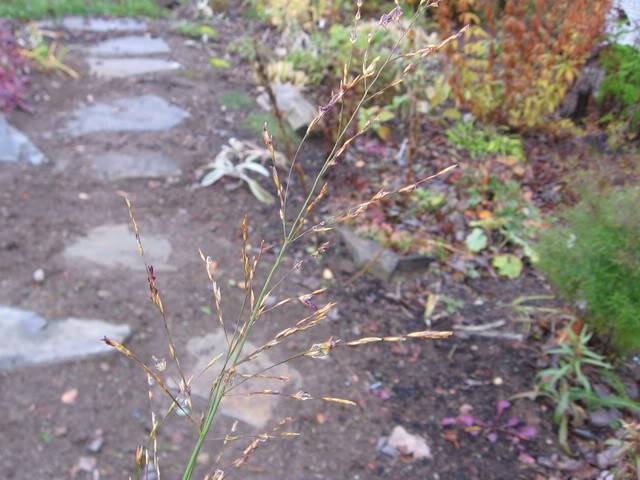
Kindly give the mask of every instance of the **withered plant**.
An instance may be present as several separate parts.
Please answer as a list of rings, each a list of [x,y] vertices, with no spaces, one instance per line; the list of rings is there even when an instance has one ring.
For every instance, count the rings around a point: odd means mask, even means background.
[[[603,32],[606,16],[611,2],[607,0],[505,0],[500,2],[493,0],[448,0],[437,10],[436,15],[442,32],[449,32],[461,23],[471,25],[463,40],[446,48],[452,66],[449,81],[456,101],[471,111],[476,118],[520,129],[531,129],[549,126],[549,117],[555,112],[578,75],[582,66]]]
[[[329,101],[319,109],[291,160],[285,183],[281,179],[275,163],[276,153],[272,135],[264,128],[263,141],[273,160],[272,175],[280,206],[278,214],[282,228],[282,241],[264,279],[256,277],[257,268],[269,247],[262,241],[257,254],[251,258],[248,252],[249,220],[245,215],[241,223],[241,261],[246,295],[240,309],[240,315],[231,327],[223,318],[221,307],[222,292],[214,274],[216,266],[215,260],[199,252],[213,289],[213,300],[218,322],[227,340],[226,351],[211,359],[206,369],[216,368],[217,373],[210,392],[208,406],[199,420],[193,415],[190,394],[191,379],[185,376],[170,329],[165,308],[156,281],[156,272],[147,261],[131,203],[127,200],[131,223],[147,272],[151,300],[160,314],[168,341],[169,355],[179,375],[179,388],[177,392],[169,387],[164,369],[151,367],[125,346],[109,338],[103,340],[134,361],[146,374],[151,386],[157,385],[171,400],[170,408],[161,419],[152,412],[152,426],[146,446],[136,451],[136,480],[151,468],[160,479],[157,449],[157,434],[165,419],[174,412],[180,414],[197,427],[197,437],[182,476],[182,480],[190,480],[193,476],[197,458],[219,412],[222,400],[240,385],[268,374],[269,370],[285,362],[280,362],[247,375],[238,373],[238,368],[255,360],[261,355],[295,336],[303,335],[325,319],[336,303],[330,302],[312,310],[311,314],[278,333],[268,342],[251,352],[244,351],[255,325],[266,312],[271,312],[297,302],[308,303],[325,291],[320,289],[299,297],[292,296],[269,306],[267,300],[288,273],[278,275],[293,245],[313,235],[329,231],[335,225],[357,217],[371,205],[393,195],[410,193],[426,182],[451,170],[454,165],[393,191],[380,190],[372,198],[316,223],[312,219],[313,212],[329,191],[325,176],[329,168],[335,168],[350,145],[370,128],[372,122],[368,122],[354,134],[349,133],[360,109],[387,90],[405,81],[414,70],[413,65],[458,37],[459,33],[436,45],[421,45],[404,52],[398,51],[401,42],[414,26],[416,20],[427,8],[437,6],[437,1],[421,0],[404,34],[388,57],[369,59],[367,49],[362,59],[351,58],[350,62],[361,61],[361,72],[354,76],[349,76],[350,64],[345,66],[339,89],[333,93]],[[342,109],[343,97],[357,88],[363,92],[356,109],[338,123],[335,143],[310,186],[301,206],[290,216],[290,187],[302,145],[327,114]],[[445,339],[453,332],[425,330],[407,333],[399,336],[380,336],[344,340],[332,337],[323,342],[311,345],[284,361],[307,357],[314,359],[327,357],[334,349],[355,347],[375,343],[392,343],[412,340]],[[284,430],[287,419],[271,431],[256,436],[245,449],[242,455],[230,464],[231,469],[241,467],[260,444],[270,439],[298,435]],[[408,58],[411,62],[391,84],[378,85],[382,73],[392,62]],[[403,13],[397,0],[395,8],[380,18],[379,30],[384,32],[391,23],[397,23]],[[312,400],[312,396],[303,391],[288,395],[270,389],[250,395],[284,395],[298,401]],[[357,42],[363,0],[357,0],[351,42]],[[356,405],[352,400],[322,396],[314,400],[347,405]],[[218,464],[215,471],[205,478],[222,480],[226,473]],[[240,437],[231,432],[225,438],[225,444]],[[312,255],[323,254],[328,245],[324,243]]]

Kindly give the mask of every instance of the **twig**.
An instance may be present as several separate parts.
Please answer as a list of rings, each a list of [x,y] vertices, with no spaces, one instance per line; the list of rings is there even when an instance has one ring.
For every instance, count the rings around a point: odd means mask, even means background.
[[[265,67],[264,61],[257,41],[254,37],[254,46],[256,58],[256,69],[260,82],[265,89],[272,107],[273,113],[277,120],[279,129],[283,139],[287,161],[292,164],[300,180],[305,196],[307,196],[309,192],[304,170],[299,163],[293,163],[294,157],[295,156],[291,142],[286,129],[284,117],[278,105],[276,96],[271,86]]]

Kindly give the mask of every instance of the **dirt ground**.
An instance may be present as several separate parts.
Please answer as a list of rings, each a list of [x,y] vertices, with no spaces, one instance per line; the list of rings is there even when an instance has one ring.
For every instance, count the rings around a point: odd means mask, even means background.
[[[70,262],[61,255],[64,247],[94,227],[108,223],[126,223],[128,217],[120,191],[131,195],[143,233],[160,234],[172,241],[175,272],[158,271],[158,280],[179,349],[188,340],[215,329],[215,320],[201,309],[210,302],[210,289],[197,249],[219,260],[226,316],[237,314],[243,291],[228,284],[228,279],[240,280],[238,224],[245,211],[251,218],[253,246],[262,238],[275,242],[280,232],[276,209],[260,205],[244,188],[229,191],[221,184],[209,189],[193,189],[197,169],[215,156],[228,137],[253,138],[236,126],[245,112],[222,112],[219,94],[231,88],[255,95],[249,68],[233,57],[231,70],[209,69],[203,51],[187,46],[160,21],[153,29],[172,46],[172,56],[183,64],[185,72],[103,81],[89,76],[81,54],[72,50],[67,60],[83,74],[79,81],[36,74],[31,91],[36,95],[33,114],[17,112],[8,116],[13,125],[26,132],[53,161],[46,166],[0,165],[0,303],[34,310],[52,319],[72,316],[130,323],[134,332],[127,345],[143,359],[168,356],[162,324],[149,301],[146,274]],[[228,479],[518,479],[549,478],[553,473],[519,460],[520,450],[505,437],[492,444],[482,436],[446,434],[439,421],[471,406],[475,416],[491,419],[497,402],[530,388],[535,374],[535,351],[522,343],[502,339],[454,338],[448,340],[362,347],[356,350],[339,350],[327,360],[304,359],[291,364],[301,373],[303,389],[311,393],[354,399],[357,409],[315,402],[280,401],[273,421],[292,415],[290,430],[302,433],[301,438],[275,440],[263,445],[242,470],[226,469]],[[100,479],[125,479],[131,474],[136,446],[144,441],[150,425],[146,378],[128,359],[113,355],[74,362],[0,373],[0,433],[0,470],[5,480],[71,479],[80,456],[96,457]],[[351,282],[355,269],[338,237],[330,237],[336,244],[317,265],[310,262],[281,288],[297,294],[322,285],[330,287],[326,297],[338,301],[337,313],[308,338],[292,340],[279,355],[286,356],[328,336],[345,339],[371,335],[393,335],[424,329],[421,309],[406,303],[398,293],[415,289],[416,279],[385,283],[366,276]],[[190,112],[190,118],[164,133],[109,134],[72,138],[58,130],[63,115],[90,95],[98,100],[153,92]],[[513,315],[501,305],[525,294],[548,293],[542,281],[531,273],[511,282],[486,279],[457,283],[433,272],[420,282],[442,281],[442,293],[465,301],[465,306],[433,327],[447,330],[457,318],[469,326],[504,319],[511,325]],[[183,173],[178,179],[103,181],[88,173],[85,161],[90,155],[134,147],[157,149],[177,160]],[[174,417],[164,426],[159,441],[163,478],[177,479],[193,445],[193,431],[183,418]],[[434,459],[412,462],[390,458],[377,450],[378,439],[398,425],[427,439]],[[522,448],[532,457],[547,456],[558,450],[548,413],[540,405],[521,399],[513,410],[541,433]],[[299,305],[267,318],[257,329],[255,344],[288,326],[306,313]],[[235,19],[218,25],[222,37],[211,47],[222,55],[227,42],[245,31],[246,25]],[[214,439],[207,444],[196,479],[211,471],[222,442]],[[227,434],[233,420],[222,416],[215,422],[212,438]],[[97,429],[105,441],[98,454],[86,450]],[[106,35],[86,34],[69,38],[73,44],[93,43]],[[78,398],[70,405],[60,402],[63,392],[77,388]],[[227,463],[249,442],[241,439],[224,456]],[[40,267],[47,273],[43,284],[35,284],[31,274]],[[329,267],[335,279],[323,280],[322,271]],[[74,478],[98,478],[79,471]],[[241,424],[238,431],[251,433],[251,428]],[[297,255],[304,255],[304,245],[298,246]]]

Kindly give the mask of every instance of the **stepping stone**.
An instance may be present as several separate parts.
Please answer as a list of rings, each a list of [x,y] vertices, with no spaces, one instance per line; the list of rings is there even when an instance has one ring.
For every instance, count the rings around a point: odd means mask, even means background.
[[[30,141],[28,137],[18,130],[11,126],[3,115],[0,115],[0,162],[8,162],[12,163],[25,162],[34,165],[39,165],[48,161],[42,152]]]
[[[170,53],[170,49],[168,45],[163,39],[146,36],[125,36],[106,40],[87,49],[89,53],[94,56],[129,56],[159,54],[166,54]]]
[[[87,261],[108,268],[115,268],[141,271],[145,270],[143,259],[139,256],[135,237],[127,224],[119,224],[115,225],[105,225],[92,229],[86,236],[79,239],[64,250],[63,254],[66,259],[72,261]],[[170,242],[164,237],[148,234],[143,229],[142,234],[143,246],[149,262],[158,271],[176,271],[175,267],[169,264],[172,248]]]
[[[0,335],[3,339],[0,343],[0,370],[8,370],[31,365],[49,364],[75,360],[93,355],[113,352],[116,351],[100,341],[105,336],[122,343],[131,335],[131,326],[124,324],[113,324],[100,320],[94,320],[71,318],[59,321],[48,321],[34,312],[0,305]]]
[[[74,118],[68,121],[66,127],[67,132],[75,137],[95,132],[142,131],[163,131],[172,128],[189,116],[187,112],[169,103],[160,97],[153,95],[145,95],[138,97],[126,97],[107,103],[99,103],[81,107],[72,114]]]
[[[89,58],[88,61],[91,74],[98,77],[107,78],[121,78],[143,74],[177,70],[181,68],[180,64],[176,62],[160,59],[138,58]]]
[[[259,396],[243,396],[242,394],[269,389],[294,393],[300,388],[301,376],[295,369],[285,364],[269,370],[269,376],[284,376],[290,378],[289,383],[271,379],[253,379],[246,382],[234,389],[234,395],[225,397],[222,401],[221,413],[228,416],[242,421],[258,429],[264,428],[272,418],[280,397],[276,396],[263,395]],[[227,344],[223,330],[218,331],[207,335],[193,338],[187,343],[186,348],[188,355],[186,360],[191,361],[191,367],[187,372],[187,376],[196,375],[207,367],[212,358],[218,354],[226,351]],[[211,386],[220,368],[220,364],[215,364],[201,375],[196,377],[191,384],[191,393],[203,399],[208,399]],[[257,359],[238,366],[238,374],[250,374],[270,366],[274,363],[267,354],[263,353]],[[243,351],[246,355],[256,350],[256,346],[247,342]]]
[[[91,157],[93,168],[99,176],[105,179],[112,180],[135,178],[151,178],[177,176],[182,173],[176,162],[171,158],[159,153],[151,151],[140,151],[133,154],[119,153],[113,152]]]
[[[60,20],[46,20],[37,23],[39,28],[61,28],[74,31],[85,31],[98,33],[133,32],[144,32],[147,28],[147,23],[139,20],[127,18],[114,19],[75,17],[66,17]]]

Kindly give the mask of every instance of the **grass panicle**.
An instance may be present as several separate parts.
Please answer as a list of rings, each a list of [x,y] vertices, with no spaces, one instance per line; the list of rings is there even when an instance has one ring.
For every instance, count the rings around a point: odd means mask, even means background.
[[[223,317],[221,307],[223,293],[215,278],[217,263],[203,252],[199,252],[212,288],[216,322],[224,332],[227,347],[225,352],[211,359],[205,370],[216,367],[217,373],[211,387],[207,408],[197,425],[197,438],[182,474],[182,480],[192,480],[199,454],[210,432],[224,398],[231,395],[266,396],[279,396],[299,401],[320,401],[353,408],[358,404],[349,399],[300,391],[294,394],[268,388],[239,394],[238,387],[255,379],[264,378],[276,379],[286,385],[288,378],[269,374],[270,370],[296,359],[323,359],[339,348],[354,348],[376,343],[392,343],[409,341],[446,339],[452,335],[451,331],[417,331],[395,336],[366,337],[348,340],[332,337],[323,342],[312,344],[296,354],[251,373],[238,372],[240,365],[250,365],[263,354],[295,336],[302,336],[325,320],[336,305],[329,301],[316,307],[317,298],[326,293],[326,289],[320,289],[301,295],[284,298],[268,306],[276,287],[285,282],[289,275],[302,267],[304,260],[296,262],[291,269],[282,273],[281,268],[293,245],[310,233],[319,234],[330,231],[337,224],[343,223],[362,214],[370,206],[391,196],[409,193],[425,183],[452,170],[454,166],[391,191],[381,190],[369,199],[323,220],[317,221],[312,218],[317,206],[329,191],[325,177],[328,170],[337,166],[340,159],[357,138],[369,130],[370,122],[352,134],[351,126],[357,118],[358,110],[387,87],[378,85],[382,71],[391,63],[405,55],[418,59],[437,51],[458,36],[454,35],[438,45],[416,46],[413,51],[399,53],[400,39],[388,58],[368,60],[368,48],[362,60],[362,71],[353,78],[348,78],[346,64],[339,91],[333,93],[328,103],[320,107],[316,116],[309,126],[300,145],[289,159],[288,173],[284,183],[277,171],[273,138],[265,126],[262,139],[273,160],[273,181],[280,204],[278,213],[284,235],[277,249],[262,242],[255,256],[249,254],[249,219],[245,215],[240,224],[241,240],[240,251],[245,295],[233,326]],[[327,112],[341,104],[345,94],[360,83],[365,87],[356,109],[348,118],[339,120],[336,141],[307,190],[304,199],[290,217],[289,189],[292,184],[292,173],[297,167],[301,146],[320,123]],[[179,395],[171,391],[160,373],[148,366],[123,345],[107,339],[107,343],[135,362],[172,401],[168,413],[155,423],[150,439],[153,443],[159,427],[172,411],[181,412],[192,421],[190,385],[203,371],[187,379],[181,367],[177,350],[170,331],[166,310],[158,290],[155,270],[147,261],[131,202],[126,198],[131,223],[147,272],[151,300],[160,315],[168,343],[170,358],[177,368],[179,379]],[[311,312],[290,326],[275,334],[272,339],[248,354],[245,347],[255,325],[266,313],[297,303],[304,305]],[[222,461],[222,451],[217,457],[215,468],[206,478],[222,480],[226,469],[242,467],[259,447],[271,439],[295,437],[297,433],[280,431],[289,421],[274,426],[273,430],[253,437],[240,456],[226,466]],[[437,2],[421,0],[402,38],[407,35],[426,8],[434,6]],[[379,29],[384,31],[389,24],[398,21],[401,11],[397,6],[380,19]],[[256,273],[267,251],[276,251],[275,258],[267,267],[264,279]],[[362,1],[357,0],[351,41],[357,40]],[[235,433],[237,422],[224,440],[224,445],[243,437]],[[327,250],[329,243],[324,241],[310,256],[315,259]],[[411,75],[412,69],[405,69],[403,76]],[[156,454],[152,462],[158,468]],[[402,78],[392,82],[398,85]]]

